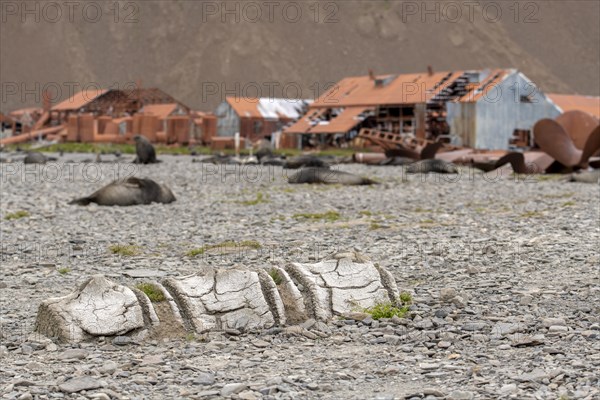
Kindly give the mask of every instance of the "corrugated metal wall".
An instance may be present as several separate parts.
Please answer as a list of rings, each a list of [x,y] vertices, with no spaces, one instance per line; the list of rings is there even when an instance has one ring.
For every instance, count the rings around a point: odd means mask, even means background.
[[[457,145],[473,147],[475,142],[476,122],[475,103],[457,103],[449,102],[447,105],[447,121],[450,127],[450,134],[458,137],[459,141]]]
[[[560,114],[555,105],[530,81],[522,73],[515,72],[509,76],[496,87],[487,91],[485,96],[476,103],[476,141],[473,145],[477,148],[500,149],[506,149],[515,129],[532,130],[534,123],[543,118],[553,118]],[[528,97],[530,102],[524,101],[520,97]]]
[[[532,130],[534,123],[543,118],[553,118],[560,114],[555,105],[530,81],[522,73],[516,72],[509,75],[498,86],[486,88],[485,95],[475,103],[447,103],[447,119],[451,129],[451,134],[459,136],[462,140],[462,145],[482,149],[506,149],[515,129]],[[529,97],[530,102],[522,101],[521,96]]]
[[[234,136],[236,132],[240,132],[240,119],[232,107],[226,102],[222,102],[217,108],[215,113],[218,119],[217,122],[217,136],[225,136],[229,137]]]

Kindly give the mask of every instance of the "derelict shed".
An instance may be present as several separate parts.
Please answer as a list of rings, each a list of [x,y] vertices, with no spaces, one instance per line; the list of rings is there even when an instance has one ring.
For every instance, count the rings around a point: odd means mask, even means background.
[[[92,113],[96,115],[111,115],[118,116],[126,113],[131,115],[137,112],[145,106],[155,104],[176,104],[185,113],[189,113],[190,109],[186,106],[158,88],[137,88],[124,90],[114,89],[95,89],[83,90],[77,93],[51,108],[51,111],[60,113],[63,117],[72,112]]]
[[[500,69],[479,71],[429,72],[418,74],[411,74],[353,77],[345,78],[311,104],[307,113],[285,131],[287,135],[319,136],[321,144],[335,144],[333,139],[351,140],[358,135],[376,142],[381,140],[403,142],[407,139],[428,140],[442,140],[453,144],[481,148],[506,149],[516,130],[530,130],[538,119],[557,116],[556,107],[523,75],[517,71]]]
[[[491,76],[485,77],[486,72],[479,72],[479,80],[483,82],[486,78],[490,83],[485,84],[457,99],[453,99],[445,102],[446,112],[446,118],[449,128],[451,137],[455,144],[480,149],[508,149],[512,140],[516,133],[521,133],[525,135],[525,141],[531,144],[532,128],[537,121],[544,118],[554,118],[561,113],[554,104],[540,89],[523,74],[515,69],[498,71]]]
[[[241,137],[253,140],[264,138],[270,138],[273,133],[280,131],[287,125],[298,119],[307,109],[310,101],[301,99],[259,98],[228,97],[217,108],[215,112],[218,119],[217,126],[218,136],[231,137],[238,133]]]

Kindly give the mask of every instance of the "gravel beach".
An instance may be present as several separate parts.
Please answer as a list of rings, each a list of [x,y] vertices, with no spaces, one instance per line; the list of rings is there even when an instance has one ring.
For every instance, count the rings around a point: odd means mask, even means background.
[[[91,155],[68,154],[46,165],[1,164],[1,238],[2,246],[0,395],[7,399],[87,398],[92,399],[450,399],[600,399],[600,253],[600,190],[597,184],[568,183],[555,176],[514,176],[505,170],[485,175],[465,167],[459,175],[407,175],[404,168],[345,164],[334,167],[376,180],[378,186],[288,185],[288,171],[272,166],[242,166],[193,163],[190,156],[158,156],[164,162],[148,166],[119,163],[87,164],[78,162]],[[201,266],[263,268],[294,262],[316,262],[334,251],[356,250],[391,271],[400,290],[412,293],[410,317],[376,321],[344,319],[329,322],[318,339],[273,332],[215,332],[133,342],[116,337],[72,345],[55,343],[32,333],[40,301],[68,294],[85,278],[98,273],[129,286],[153,278],[191,275]],[[168,185],[178,199],[175,203],[125,207],[68,206],[69,200],[89,194],[118,177],[133,175]],[[227,241],[257,241],[261,248],[188,256],[190,250]],[[112,254],[112,245],[135,245],[134,255]]]

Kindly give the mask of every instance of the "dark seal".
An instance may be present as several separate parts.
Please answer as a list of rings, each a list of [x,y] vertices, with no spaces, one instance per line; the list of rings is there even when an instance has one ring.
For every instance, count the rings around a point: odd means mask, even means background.
[[[341,171],[329,169],[330,168],[306,167],[308,168],[303,168],[290,177],[288,179],[288,183],[295,184],[309,183],[310,184],[316,183],[323,184],[359,185],[368,185],[375,184],[378,182],[349,173]]]
[[[134,137],[136,148],[136,158],[133,163],[144,164],[157,163],[159,162],[156,157],[156,153],[154,147],[150,142],[150,141],[143,136],[139,135],[135,135]]]
[[[431,172],[442,173],[457,173],[459,172],[455,164],[441,160],[437,159],[427,159],[425,160],[418,161],[409,165],[406,170],[409,173],[427,173]]]
[[[170,189],[163,185],[161,185],[150,179],[146,179],[133,177],[114,181],[106,186],[95,192],[92,195],[71,201],[69,204],[73,204],[86,206],[93,202],[103,206],[119,206],[146,205],[154,202],[159,203],[170,203],[177,200]]]
[[[29,152],[26,156],[23,161],[26,164],[45,164],[50,159],[43,154],[38,152]]]
[[[283,167],[287,169],[297,169],[305,167],[312,167],[327,168],[331,165],[327,161],[320,157],[312,155],[302,155],[300,156],[292,157],[284,163]]]

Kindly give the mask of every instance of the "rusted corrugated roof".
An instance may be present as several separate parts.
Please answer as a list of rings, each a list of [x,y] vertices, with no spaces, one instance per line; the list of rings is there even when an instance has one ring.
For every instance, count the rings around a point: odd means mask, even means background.
[[[471,90],[457,101],[462,102],[477,102],[481,97],[485,96],[489,96],[494,97],[499,95],[492,92],[488,94],[488,90],[493,90],[493,88],[499,84],[505,77],[509,75],[510,70],[499,69],[490,71],[486,78],[483,79],[479,84],[475,84],[471,86]]]
[[[564,112],[575,110],[584,111],[600,119],[600,97],[575,95],[555,94],[547,94],[548,97]]]
[[[510,70],[499,69],[490,71],[463,71],[441,72],[431,74],[425,73],[377,76],[374,80],[367,76],[344,78],[333,87],[312,103],[311,108],[330,107],[371,106],[387,104],[391,105],[414,104],[428,102],[466,73],[472,72],[484,75],[482,81],[468,84],[468,92],[457,101],[477,101],[485,92],[486,88],[499,82],[512,71]]]
[[[69,98],[58,104],[52,107],[52,111],[66,111],[77,110],[83,107],[104,94],[109,90],[105,89],[97,89],[93,88],[95,89],[90,89],[81,91],[75,94]]]
[[[373,111],[375,107],[346,107],[334,118],[329,121],[324,121],[314,126],[313,128],[309,129],[310,133],[343,133],[350,130],[365,119],[358,116],[364,112]]]
[[[142,108],[141,112],[148,113],[152,114],[156,116],[160,119],[164,119],[166,118],[177,109],[178,105],[177,103],[172,103],[168,104],[151,104],[147,105]]]
[[[326,110],[324,107],[319,109],[314,109],[310,110],[302,117],[292,125],[283,130],[287,133],[306,133],[313,125],[312,121],[320,117]]]

